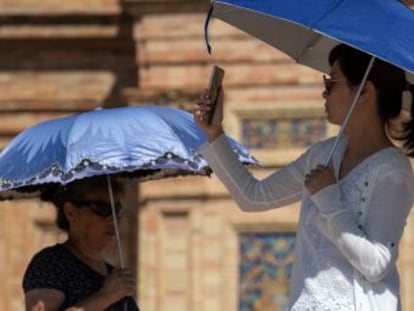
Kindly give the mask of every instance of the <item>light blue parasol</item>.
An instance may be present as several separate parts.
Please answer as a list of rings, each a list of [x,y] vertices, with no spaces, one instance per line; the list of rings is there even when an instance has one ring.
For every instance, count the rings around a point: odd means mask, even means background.
[[[186,175],[208,175],[212,172],[207,163],[196,150],[206,141],[206,137],[193,120],[193,116],[184,110],[163,106],[141,106],[93,110],[64,118],[45,121],[22,132],[13,139],[0,154],[0,199],[9,199],[27,196],[36,196],[45,188],[52,184],[64,185],[78,179],[100,175],[110,175],[115,174],[131,177],[139,181]],[[234,151],[242,162],[248,164],[257,164],[256,160],[250,155],[247,149],[232,138],[228,138]]]

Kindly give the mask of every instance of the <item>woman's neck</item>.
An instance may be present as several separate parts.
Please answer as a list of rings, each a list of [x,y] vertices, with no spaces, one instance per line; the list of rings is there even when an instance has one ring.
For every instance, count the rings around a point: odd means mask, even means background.
[[[370,122],[372,123],[358,124],[357,126],[351,127],[345,131],[348,139],[347,150],[347,154],[359,155],[363,156],[372,154],[382,149],[393,146],[392,142],[387,135],[384,127],[382,123],[377,124],[374,122]]]
[[[93,269],[98,272],[105,275],[107,273],[106,269],[106,265],[102,255],[102,251],[92,247],[89,247],[85,242],[81,242],[73,238],[69,237],[67,241],[63,245],[73,254]]]

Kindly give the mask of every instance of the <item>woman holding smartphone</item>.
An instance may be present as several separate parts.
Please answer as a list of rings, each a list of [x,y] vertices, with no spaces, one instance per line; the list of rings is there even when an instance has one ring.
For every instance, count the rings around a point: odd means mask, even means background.
[[[203,121],[210,108],[210,100],[204,92],[194,105],[194,118],[207,136],[209,141],[200,148],[201,153],[229,191],[242,210],[250,212],[264,211],[301,201],[301,209],[295,247],[296,255],[291,283],[288,311],[314,310],[323,311],[401,311],[397,266],[398,248],[407,218],[413,203],[414,182],[411,165],[407,156],[414,156],[414,120],[403,124],[403,131],[400,137],[390,137],[391,122],[400,115],[402,106],[402,94],[406,89],[413,93],[413,86],[408,84],[403,71],[390,64],[376,59],[350,120],[328,166],[322,165],[336,138],[331,138],[313,145],[296,160],[262,180],[258,180],[239,162],[224,138],[222,126],[223,114],[223,90],[220,94],[214,116],[210,125]],[[332,50],[328,58],[331,66],[330,78],[324,77],[325,89],[322,94],[328,122],[338,125],[342,124],[366,69],[371,56],[342,44]],[[404,143],[402,149],[394,145],[395,138],[399,139]]]

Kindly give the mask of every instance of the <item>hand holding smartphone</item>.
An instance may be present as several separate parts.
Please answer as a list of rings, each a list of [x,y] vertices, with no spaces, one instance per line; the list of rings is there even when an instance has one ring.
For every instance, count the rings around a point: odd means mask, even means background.
[[[213,119],[217,102],[220,92],[222,83],[224,76],[225,71],[221,67],[214,65],[211,72],[210,79],[208,87],[208,96],[211,101],[211,108],[206,116],[205,115],[204,121],[208,124],[210,125]]]

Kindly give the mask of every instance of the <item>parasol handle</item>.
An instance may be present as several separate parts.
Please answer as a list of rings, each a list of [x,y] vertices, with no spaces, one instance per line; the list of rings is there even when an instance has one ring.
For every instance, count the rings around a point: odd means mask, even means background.
[[[354,109],[362,91],[375,60],[375,56],[372,56],[365,72],[362,80],[354,97],[353,96],[353,101],[348,111],[344,121],[342,125],[341,126],[336,139],[335,140],[334,144],[325,160],[324,165],[328,166],[331,159],[342,136],[351,116]]]
[[[119,256],[120,263],[120,267],[123,268],[125,267],[124,262],[122,249],[119,231],[119,228],[115,209],[114,202],[113,192],[112,188],[111,179],[109,175],[107,175],[108,190],[110,199],[113,221],[115,232],[117,245]]]
[[[112,213],[115,232],[117,245],[119,256],[120,263],[120,267],[123,268],[125,267],[124,262],[123,255],[120,238],[118,223],[115,209],[113,193],[111,179],[109,175],[107,175],[108,190],[110,198],[111,207]],[[126,300],[123,304],[123,311],[127,311],[128,309],[128,304]]]

